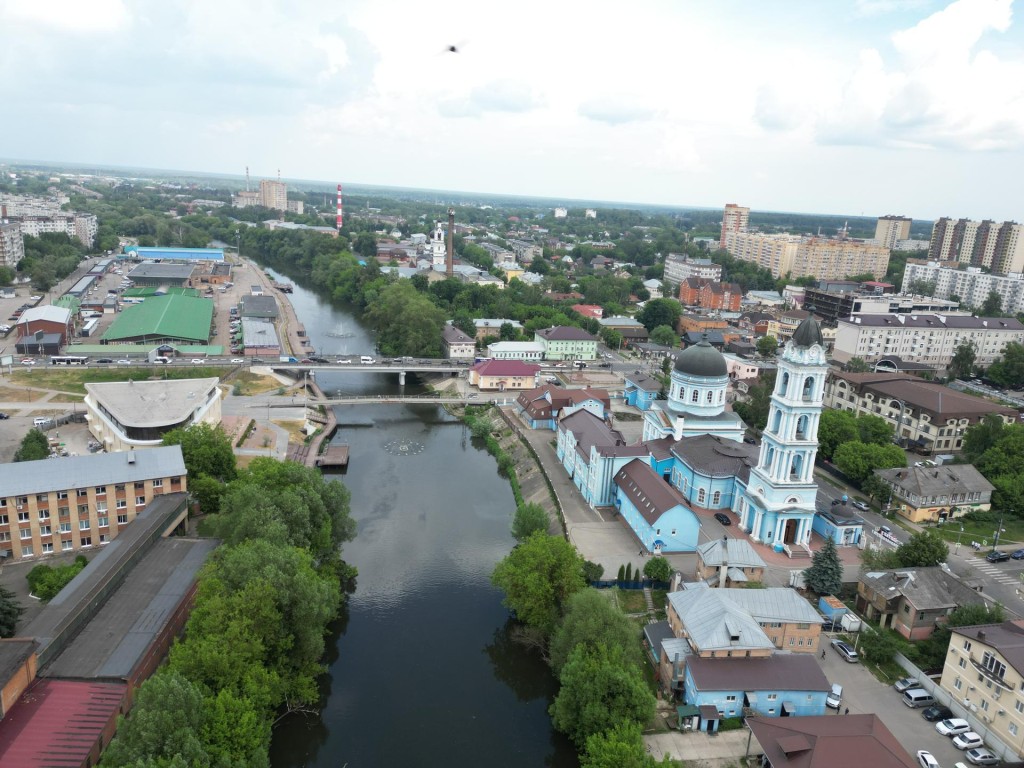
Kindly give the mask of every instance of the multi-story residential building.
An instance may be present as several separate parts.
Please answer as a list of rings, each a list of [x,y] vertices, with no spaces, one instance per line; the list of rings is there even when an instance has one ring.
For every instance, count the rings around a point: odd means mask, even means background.
[[[876,225],[876,230],[874,239],[878,244],[891,250],[896,247],[896,241],[909,239],[912,221],[909,217],[891,215],[887,215],[878,218]]]
[[[769,234],[746,232],[730,232],[722,247],[739,260],[751,262],[771,271],[776,278],[788,275],[793,278],[812,276],[825,280],[838,279],[857,274],[870,274],[880,279],[887,271],[890,252],[888,248],[852,239],[805,237],[783,234]]]
[[[690,277],[680,284],[678,296],[680,302],[688,306],[695,306],[705,309],[735,312],[740,311],[743,294],[742,288],[737,283],[728,283],[716,282],[700,278]]]
[[[466,360],[473,360],[475,355],[475,339],[451,324],[446,324],[442,331],[442,341],[445,359]]]
[[[539,365],[521,362],[517,360],[487,360],[470,367],[468,378],[469,384],[477,387],[482,391],[499,391],[533,389],[537,386],[536,375],[540,369]]]
[[[948,299],[954,296],[965,306],[981,307],[991,292],[999,294],[1002,300],[1002,311],[1012,315],[1024,312],[1024,274],[1016,272],[1003,275],[986,273],[979,267],[969,267],[962,269],[944,265],[938,262],[916,263],[908,260],[904,274],[903,291],[908,292],[919,286],[935,284],[930,294],[937,298]]]
[[[579,328],[568,326],[554,326],[550,328],[538,330],[535,334],[534,341],[544,345],[544,359],[549,360],[576,360],[589,361],[597,358],[597,338]]]
[[[514,320],[504,319],[481,318],[473,321],[476,329],[475,336],[477,342],[489,337],[499,337],[502,325],[508,324],[519,333],[522,333],[524,329],[522,323]]]
[[[938,566],[862,573],[859,578],[856,602],[857,610],[873,621],[878,620],[880,628],[890,627],[911,641],[928,638],[957,606],[986,605],[986,599],[952,573]]]
[[[991,509],[991,496],[994,486],[971,464],[956,464],[934,467],[916,467],[876,470],[875,474],[892,489],[892,500],[897,501],[896,512],[914,523],[931,522],[940,523],[946,520],[964,516],[970,512],[982,512]]]
[[[975,349],[977,366],[987,367],[1001,356],[1006,345],[1011,342],[1024,343],[1024,325],[1012,318],[930,314],[916,314],[856,315],[851,318],[839,319],[833,356],[837,362],[844,363],[856,356],[872,363],[885,356],[896,355],[904,360],[922,363],[941,369],[948,366],[958,346],[964,342],[971,343]]]
[[[665,260],[663,277],[666,282],[678,285],[688,278],[692,277],[719,282],[722,276],[722,266],[707,258],[694,258],[681,254],[669,254]]]
[[[68,552],[106,543],[116,537],[158,494],[187,491],[186,470],[180,446],[160,446],[148,451],[86,455],[63,458],[57,461],[42,460],[0,465],[0,544],[0,556],[14,562],[57,552]]]
[[[79,239],[85,246],[92,247],[98,230],[98,222],[96,216],[89,214],[81,214],[70,212],[61,212],[42,216],[25,216],[11,219],[19,223],[23,235],[38,236],[49,233],[61,233],[66,234],[70,237]]]
[[[901,374],[875,373],[849,373],[832,370],[826,380],[824,405],[829,408],[848,411],[856,415],[867,414],[879,416],[892,425],[901,445],[927,452],[937,451],[944,453],[961,451],[964,431],[991,413],[999,415],[1008,425],[1018,421],[1018,412],[1012,408],[999,406],[987,400],[950,389],[940,384]]]
[[[726,243],[727,233],[744,232],[747,230],[749,223],[749,217],[750,209],[731,203],[724,207],[720,243]]]
[[[892,250],[901,251],[928,251],[930,244],[930,240],[910,239],[903,240],[897,240]]]
[[[24,245],[23,236],[20,226],[17,222],[11,222],[0,220],[0,266],[5,266],[13,268],[24,258]]]
[[[994,624],[953,628],[939,686],[960,705],[969,711],[969,717],[978,719],[987,731],[986,737],[987,747],[1009,759],[1020,759],[1024,754],[1024,621],[1017,620]],[[1005,747],[1005,751],[992,742],[997,739]]]
[[[1024,271],[1024,226],[1012,221],[997,223],[991,220],[975,221],[964,219],[953,220],[943,216],[935,222],[929,247],[928,259],[932,261],[956,261],[974,266],[986,267],[999,274]]]
[[[960,314],[971,314],[959,311],[959,303],[953,300],[896,294],[869,294],[851,291],[829,291],[807,287],[804,296],[803,305],[805,309],[812,308],[825,325],[835,328],[840,318],[849,319],[852,315],[867,314],[918,314],[923,313]]]
[[[286,203],[287,207],[287,211],[301,215],[304,213],[304,201],[298,200],[287,200]]]
[[[287,185],[280,181],[264,179],[260,181],[260,203],[263,207],[271,209],[285,211],[288,209],[287,193]]]

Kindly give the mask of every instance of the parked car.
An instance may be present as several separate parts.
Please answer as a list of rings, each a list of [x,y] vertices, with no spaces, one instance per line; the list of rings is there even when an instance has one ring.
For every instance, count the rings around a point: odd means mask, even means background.
[[[935,727],[937,732],[942,735],[951,737],[970,731],[970,726],[967,720],[959,718],[950,718],[937,723]]]
[[[952,741],[953,745],[958,749],[965,750],[983,747],[984,745],[983,739],[976,733],[972,731],[967,731],[954,737]]]
[[[1024,549],[1019,549],[1011,553],[1011,558],[1017,560],[1024,559]]]
[[[939,705],[933,705],[923,710],[922,715],[926,721],[934,722],[951,718],[953,715],[952,711],[947,707]]]
[[[993,550],[986,555],[986,561],[992,563],[1004,562],[1010,559],[1010,554],[1008,553],[996,550]]]
[[[941,768],[938,762],[931,753],[925,750],[919,750],[916,754],[919,765],[923,768]]]
[[[843,689],[841,685],[837,683],[832,683],[830,692],[826,695],[826,706],[838,711],[840,708]]]
[[[985,748],[974,748],[966,751],[965,755],[968,761],[975,765],[992,766],[1000,764],[1000,759],[989,750]]]
[[[907,677],[899,680],[894,684],[894,687],[897,692],[901,693],[912,688],[917,687],[919,681],[915,678]]]
[[[839,621],[826,619],[822,622],[821,629],[822,632],[835,632],[842,631],[843,629]]]
[[[756,439],[755,439],[751,437],[744,437],[743,440],[744,443],[752,445],[756,445],[757,443]]]
[[[725,513],[721,512],[714,513],[714,518],[721,524],[724,526],[731,526],[731,519]]]
[[[859,660],[859,656],[853,647],[842,641],[834,638],[831,643],[832,647],[836,650],[845,661],[852,663],[857,663]]]
[[[869,511],[870,509],[869,505],[864,502],[860,501],[853,501],[852,506],[861,511]]]
[[[8,414],[4,412],[0,412],[0,420],[5,420],[9,419],[9,415]]]

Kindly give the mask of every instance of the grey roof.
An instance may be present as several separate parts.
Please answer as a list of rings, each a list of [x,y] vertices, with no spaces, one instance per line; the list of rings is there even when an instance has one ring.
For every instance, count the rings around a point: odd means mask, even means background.
[[[642,327],[642,323],[639,321],[633,318],[622,316],[613,316],[599,319],[598,323],[603,326],[612,327]]]
[[[132,270],[127,277],[132,280],[145,279],[153,280],[158,279],[177,280],[184,281],[190,278],[195,269],[194,264],[181,264],[149,262],[144,262]]]
[[[252,317],[241,317],[241,329],[243,342],[246,346],[263,347],[280,347],[280,342],[274,324],[268,320]]]
[[[522,324],[518,321],[507,319],[479,318],[474,320],[474,324],[477,329],[490,328],[500,329],[501,325],[507,323],[518,329],[522,329],[523,328]]]
[[[560,420],[559,430],[571,431],[577,441],[576,451],[589,462],[591,448],[596,447],[602,455],[611,455],[632,456],[648,455],[646,446],[641,444],[628,446],[621,433],[608,426],[606,422],[586,410],[580,410]]]
[[[451,324],[446,324],[442,330],[442,336],[445,342],[450,344],[455,343],[475,343],[475,340],[460,329]]]
[[[952,628],[952,632],[990,646],[996,650],[1018,674],[1024,673],[1024,621],[1016,620],[994,624]]]
[[[803,319],[794,332],[792,338],[793,343],[799,347],[809,347],[816,345],[824,347],[824,342],[821,330],[817,321],[809,314],[805,319]]]
[[[991,317],[979,317],[964,315],[945,315],[933,313],[918,313],[914,314],[897,314],[857,315],[851,319],[838,318],[840,324],[870,327],[944,328],[984,330],[1024,330],[1024,324],[1013,318]]]
[[[216,387],[219,379],[212,377],[199,379],[89,383],[85,385],[87,392],[111,414],[121,425],[133,427],[156,427],[184,422],[190,414],[206,402],[208,396]]]
[[[948,496],[955,494],[980,492],[989,494],[996,488],[971,464],[955,464],[928,468],[920,467],[913,467],[884,470],[875,470],[876,474],[888,483],[892,483],[901,494],[904,492],[921,497]]]
[[[763,568],[767,565],[746,539],[738,538],[723,538],[710,541],[698,546],[697,551],[700,558],[706,566],[721,567],[723,564],[740,568]]]
[[[985,604],[985,600],[980,594],[963,583],[953,574],[945,571],[939,566],[929,567],[899,569],[887,571],[865,573],[860,577],[864,585],[889,601],[902,595],[913,607],[920,611],[942,609],[952,609],[959,605]]]
[[[249,315],[253,315],[269,317],[277,317],[279,313],[278,303],[275,297],[271,295],[243,295],[239,301],[239,314],[243,317]]]
[[[722,354],[705,339],[699,343],[688,348],[676,356],[675,363],[675,370],[683,374],[702,377],[726,377],[728,373],[726,362]]]
[[[779,653],[768,657],[734,658],[704,658],[696,656],[687,659],[687,669],[699,691],[705,692],[720,691],[743,691],[748,692],[771,691],[827,692],[831,690],[831,685],[811,653]]]
[[[662,386],[661,382],[646,374],[641,372],[631,374],[626,374],[624,377],[627,385],[633,384],[638,389],[647,392],[660,392]]]
[[[17,496],[39,494],[52,491],[140,481],[149,479],[187,475],[180,446],[172,445],[136,451],[84,455],[57,459],[44,459],[18,463],[0,464],[0,492],[9,498]]]
[[[748,477],[750,469],[758,464],[758,447],[712,435],[706,434],[693,437],[684,437],[673,445],[672,452],[694,470],[711,477],[726,477],[735,476],[744,479]],[[735,414],[728,412],[730,416],[737,418]]]
[[[537,331],[538,335],[550,341],[562,341],[566,340],[577,341],[596,341],[596,337],[583,330],[583,329],[571,326],[555,326],[550,328],[544,329]]]
[[[711,589],[703,584],[696,584],[689,588],[668,594],[668,600],[680,618],[695,649],[700,652],[722,649],[737,650],[775,650],[774,644],[761,628],[758,621],[734,601],[728,593],[745,590]],[[763,590],[748,590],[753,593]]]
[[[70,322],[71,314],[70,310],[61,306],[45,305],[38,307],[33,307],[25,310],[19,318],[16,324],[21,325],[38,321],[49,322],[66,325]]]

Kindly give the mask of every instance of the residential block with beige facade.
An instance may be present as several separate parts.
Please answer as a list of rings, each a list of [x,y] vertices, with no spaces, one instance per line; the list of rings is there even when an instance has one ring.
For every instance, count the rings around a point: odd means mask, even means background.
[[[934,261],[954,261],[979,267],[985,267],[998,274],[1024,271],[1024,226],[1012,221],[997,223],[991,220],[979,221],[942,217],[934,222],[927,258]]]
[[[158,447],[146,451],[99,454],[0,465],[0,545],[0,557],[15,562],[58,552],[69,552],[103,544],[113,539],[159,494],[187,491],[186,469],[179,445]]]
[[[968,710],[973,717],[979,719],[987,731],[986,745],[998,754],[1004,751],[992,741],[997,738],[1006,748],[1003,758],[1020,759],[1024,754],[1024,621],[1018,620],[994,624],[953,628],[939,686],[953,697],[955,702]]]
[[[771,234],[737,231],[728,233],[722,247],[737,259],[754,263],[772,272],[777,279],[788,274],[791,278],[811,276],[824,280],[838,280],[852,275],[869,274],[880,280],[887,271],[890,252],[888,248],[858,240],[834,238],[804,237],[785,234]]]

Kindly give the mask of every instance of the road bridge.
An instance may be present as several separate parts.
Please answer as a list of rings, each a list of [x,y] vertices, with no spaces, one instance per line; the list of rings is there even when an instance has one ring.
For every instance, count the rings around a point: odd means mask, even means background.
[[[460,374],[465,373],[468,369],[467,365],[447,362],[429,363],[409,363],[396,361],[370,364],[306,363],[272,362],[252,367],[265,367],[275,372],[292,374],[295,378],[301,378],[306,374],[322,371],[354,373],[398,373],[399,385],[405,385],[406,373],[437,373]]]
[[[304,399],[303,403],[309,406],[324,405],[328,406],[341,405],[384,405],[407,404],[445,404],[468,405],[484,404],[505,405],[511,404],[516,399],[509,393],[498,393],[483,396],[473,393],[463,396],[409,395],[389,395],[326,397],[312,397]],[[262,404],[250,404],[249,408],[295,408],[297,403],[291,402],[277,403],[270,401]]]

